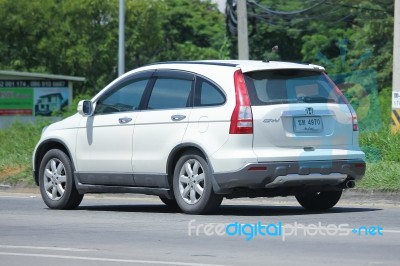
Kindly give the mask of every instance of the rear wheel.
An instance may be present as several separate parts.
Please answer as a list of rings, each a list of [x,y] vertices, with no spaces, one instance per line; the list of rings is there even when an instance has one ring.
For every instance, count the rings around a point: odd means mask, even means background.
[[[54,148],[46,153],[42,160],[39,171],[39,182],[40,190],[43,200],[48,207],[54,209],[72,209],[78,207],[83,198],[83,194],[79,194],[75,186],[70,158],[62,151]]]
[[[295,196],[300,205],[306,209],[311,210],[324,210],[329,209],[336,205],[340,199],[342,194],[342,190],[337,190],[339,191],[330,191],[312,192],[303,194],[299,194]]]
[[[200,214],[210,212],[216,209],[221,204],[223,197],[214,193],[212,186],[210,169],[207,162],[199,152],[194,151],[183,154],[175,166],[173,182],[173,188],[176,201],[181,210],[186,213],[193,214]]]

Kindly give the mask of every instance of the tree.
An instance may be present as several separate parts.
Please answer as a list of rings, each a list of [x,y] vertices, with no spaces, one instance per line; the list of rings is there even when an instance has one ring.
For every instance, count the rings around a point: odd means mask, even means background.
[[[280,59],[288,61],[299,61],[324,65],[330,73],[340,73],[357,70],[374,69],[378,74],[378,89],[391,86],[391,80],[393,33],[393,18],[394,0],[375,1],[369,0],[332,0],[308,1],[288,0],[284,1],[262,0],[260,1],[248,1],[248,10],[249,30],[250,58],[255,59]],[[235,15],[235,8],[232,0],[228,0],[227,20],[232,48],[231,55],[234,59],[237,55],[236,46],[236,34],[234,25]],[[277,54],[271,53],[271,48],[276,45],[280,46]]]
[[[16,1],[0,0],[0,15],[2,22],[0,29],[0,53],[2,57],[0,68],[22,71],[43,72],[68,75],[83,76],[87,79],[87,83],[77,93],[86,92],[93,93],[99,90],[116,77],[118,37],[118,1],[112,0],[22,0]],[[127,70],[157,61],[167,60],[219,59],[225,48],[223,16],[211,1],[197,0],[126,0],[125,36],[126,64]]]
[[[208,0],[169,0],[163,11],[165,19],[163,22],[164,41],[163,52],[159,59],[164,60],[185,60],[208,59],[218,59],[225,53],[224,48],[225,41],[224,22],[224,17],[218,10],[217,5]]]

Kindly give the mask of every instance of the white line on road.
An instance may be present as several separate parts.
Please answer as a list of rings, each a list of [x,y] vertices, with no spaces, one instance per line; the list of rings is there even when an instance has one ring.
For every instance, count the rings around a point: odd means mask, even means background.
[[[28,196],[29,195],[25,196],[2,196],[4,195],[0,196],[0,198],[5,198],[20,199],[24,199],[35,198],[38,196],[34,195]]]
[[[62,251],[80,252],[91,251],[97,251],[94,249],[87,249],[71,248],[53,247],[35,246],[24,246],[6,245],[0,245],[0,248],[7,249],[24,249],[43,250]]]
[[[384,230],[386,229],[382,230],[383,233],[400,233],[400,230]]]
[[[169,265],[192,266],[226,266],[224,265],[211,264],[195,263],[190,263],[170,261],[161,261],[139,260],[120,259],[106,258],[85,257],[75,256],[67,256],[59,255],[43,254],[21,253],[4,252],[0,252],[0,255],[7,256],[31,257],[51,258],[60,259],[80,260],[89,261],[107,262],[126,263],[152,264],[165,265]]]

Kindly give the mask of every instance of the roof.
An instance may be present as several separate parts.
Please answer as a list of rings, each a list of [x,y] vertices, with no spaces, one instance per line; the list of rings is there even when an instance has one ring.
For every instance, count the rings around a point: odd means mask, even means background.
[[[241,68],[243,72],[247,72],[260,70],[279,69],[309,69],[313,70],[324,71],[325,69],[321,66],[310,64],[303,63],[283,62],[277,61],[243,60],[201,60],[197,61],[179,61],[163,62],[155,63],[148,66],[161,65],[165,66],[170,65],[179,65],[183,64],[200,65],[209,65],[218,66],[233,67],[237,67]]]
[[[1,76],[5,76],[13,78],[21,78],[44,79],[62,80],[75,81],[84,82],[86,79],[83,77],[73,76],[61,75],[57,75],[40,73],[24,72],[14,71],[10,71],[0,70],[0,79],[2,77]]]
[[[264,69],[264,70],[273,69],[304,69],[323,70],[325,69],[321,66],[311,64],[276,61],[244,60],[204,60],[203,62],[220,63],[231,64],[235,64],[236,66],[241,68],[243,72],[254,71]]]

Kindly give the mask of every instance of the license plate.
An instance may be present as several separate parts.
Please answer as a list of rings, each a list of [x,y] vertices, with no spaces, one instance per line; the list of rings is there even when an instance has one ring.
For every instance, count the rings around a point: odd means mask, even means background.
[[[315,133],[322,132],[323,128],[323,125],[321,117],[313,116],[309,117],[295,117],[293,118],[294,132],[299,133]]]

